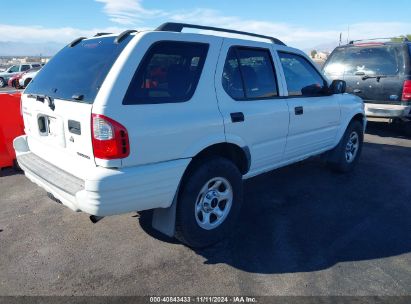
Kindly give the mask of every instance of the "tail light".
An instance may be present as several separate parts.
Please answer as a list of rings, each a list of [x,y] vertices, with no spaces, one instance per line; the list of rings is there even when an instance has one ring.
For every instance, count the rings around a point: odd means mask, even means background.
[[[92,142],[94,154],[95,158],[106,159],[112,159],[125,158],[130,154],[130,150],[128,134],[126,128],[119,123],[103,115],[96,114],[92,114]]]
[[[402,101],[411,102],[411,80],[406,80],[404,83],[402,97]]]

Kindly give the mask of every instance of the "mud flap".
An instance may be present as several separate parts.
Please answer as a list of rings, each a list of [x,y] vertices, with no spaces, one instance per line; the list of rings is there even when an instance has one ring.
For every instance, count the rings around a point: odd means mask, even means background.
[[[170,237],[174,237],[175,233],[176,212],[177,200],[178,188],[176,194],[170,207],[166,208],[158,208],[153,210],[152,227],[156,230]]]

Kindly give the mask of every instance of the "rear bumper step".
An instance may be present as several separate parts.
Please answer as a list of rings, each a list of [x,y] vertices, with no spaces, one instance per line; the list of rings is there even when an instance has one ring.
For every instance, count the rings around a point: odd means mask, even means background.
[[[23,154],[17,157],[18,162],[20,166],[24,171],[28,171],[42,179],[48,183],[73,196],[79,191],[84,190],[85,186],[85,182],[82,180],[58,168],[32,153],[26,153],[28,154]]]
[[[371,117],[392,118],[411,118],[411,106],[402,105],[384,104],[379,104],[365,103],[365,111],[366,115]]]

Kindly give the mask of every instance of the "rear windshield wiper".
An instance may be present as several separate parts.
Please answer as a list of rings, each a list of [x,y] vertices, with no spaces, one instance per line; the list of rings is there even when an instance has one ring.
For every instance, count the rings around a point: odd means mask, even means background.
[[[46,95],[34,94],[30,94],[26,97],[36,99],[36,101],[44,102],[44,101],[46,97]]]
[[[387,76],[385,75],[372,75],[374,76],[368,75],[364,75],[362,78],[362,80],[365,80],[375,78],[377,79],[377,82],[379,82],[381,78],[387,78]]]
[[[35,100],[44,103],[46,100],[48,103],[49,108],[53,111],[55,110],[55,106],[53,98],[49,97],[51,96],[36,94],[30,94],[26,97],[37,99]]]

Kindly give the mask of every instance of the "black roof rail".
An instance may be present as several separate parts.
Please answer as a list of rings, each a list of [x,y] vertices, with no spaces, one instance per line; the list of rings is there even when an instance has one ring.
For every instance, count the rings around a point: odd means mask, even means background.
[[[272,43],[280,45],[287,45],[278,39],[270,36],[267,36],[253,33],[240,31],[221,28],[190,24],[169,22],[161,25],[155,30],[158,31],[162,31],[181,32],[185,28],[190,28],[197,29],[214,31],[230,33],[234,34],[245,35],[260,38],[267,39],[271,41]]]
[[[126,30],[121,33],[115,38],[114,43],[118,44],[119,43],[125,39],[126,37],[132,33],[137,32],[137,30]]]
[[[101,32],[102,33],[97,33],[93,36],[96,37],[98,37],[106,35],[109,35],[113,33],[109,33]]]
[[[84,37],[80,37],[74,40],[70,43],[69,42],[68,47],[70,47],[70,48],[75,46],[83,40],[88,38]]]
[[[405,36],[401,36],[399,37],[390,37],[376,38],[366,39],[352,40],[348,43],[350,44],[353,44],[357,42],[368,41],[388,40],[397,39],[402,39],[402,42],[407,42],[410,40]]]

